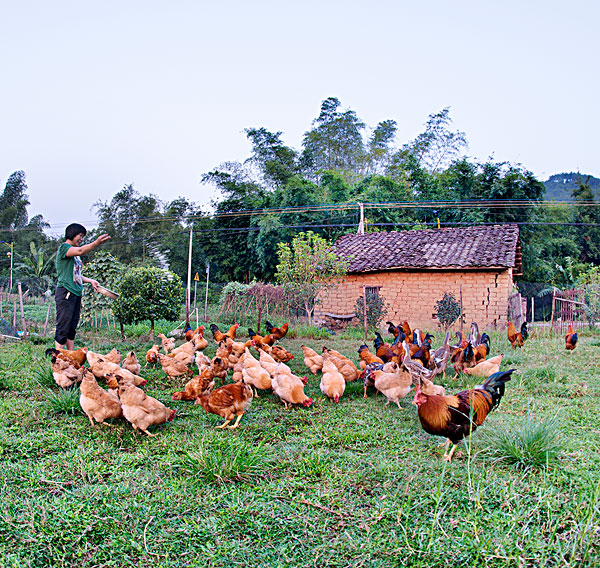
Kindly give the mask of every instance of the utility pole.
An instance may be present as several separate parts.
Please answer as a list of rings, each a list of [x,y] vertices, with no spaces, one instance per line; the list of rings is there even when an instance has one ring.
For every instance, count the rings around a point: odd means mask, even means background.
[[[209,287],[210,268],[210,264],[207,260],[206,269],[206,285],[205,306],[205,321],[208,321],[207,312],[208,293]]]
[[[186,319],[185,321],[186,327],[189,326],[190,296],[191,294],[191,273],[192,251],[193,224],[190,227],[189,247],[188,258],[187,288],[186,289]]]
[[[13,293],[12,292],[13,278],[13,267],[14,253],[13,255],[14,242],[8,243],[4,241],[0,241],[0,242],[9,246],[10,250],[11,251],[6,254],[10,257],[10,269],[9,290],[9,294]]]
[[[362,203],[358,203],[360,210],[360,218],[358,227],[357,234],[364,234],[365,223],[364,214],[364,204]]]

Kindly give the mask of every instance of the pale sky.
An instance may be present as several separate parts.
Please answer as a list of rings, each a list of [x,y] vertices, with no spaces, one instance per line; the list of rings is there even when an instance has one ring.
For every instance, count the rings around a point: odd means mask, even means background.
[[[30,200],[29,215],[42,214],[59,234],[70,221],[94,227],[93,202],[109,199],[126,184],[133,183],[140,194],[154,193],[166,202],[180,196],[207,205],[216,193],[200,184],[201,175],[226,161],[244,161],[251,151],[243,130],[249,126],[283,132],[283,142],[299,150],[302,138],[319,112],[321,101],[333,95],[371,127],[388,118],[398,121],[398,146],[419,135],[428,116],[449,105],[454,128],[466,132],[471,158],[517,162],[544,180],[554,173],[576,171],[600,176],[596,138],[600,131],[598,58],[600,9],[591,1],[377,1],[201,1],[105,0],[96,2],[19,0],[0,7],[0,191],[13,171],[26,171]]]

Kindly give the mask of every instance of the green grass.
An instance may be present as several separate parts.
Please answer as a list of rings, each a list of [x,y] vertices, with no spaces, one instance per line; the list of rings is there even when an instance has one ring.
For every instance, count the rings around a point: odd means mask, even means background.
[[[493,333],[491,354],[506,353],[504,368],[517,368],[500,405],[457,451],[451,464],[441,461],[443,440],[423,432],[409,394],[400,410],[372,391],[363,400],[361,383],[350,384],[338,405],[321,396],[318,378],[305,372],[300,346],[303,342],[320,351],[324,344],[355,358],[363,336],[341,334],[321,339],[285,338],[281,343],[297,357],[290,364],[293,370],[310,378],[305,392],[315,400],[313,406],[286,411],[275,396],[266,393],[255,399],[236,430],[215,430],[222,420],[191,403],[171,401],[171,394],[182,387],[182,381],[166,379],[161,369],[145,369],[146,391],[178,411],[174,421],[153,429],[155,439],[136,432],[126,422],[114,421],[112,426],[90,425],[85,415],[56,412],[47,395],[48,388],[60,396],[48,373],[49,362],[42,354],[48,345],[0,344],[0,488],[0,557],[2,566],[120,567],[239,566],[412,566],[539,567],[600,565],[600,426],[600,349],[597,335],[582,334],[576,351],[565,353],[563,337],[534,336],[521,351],[512,351],[504,334]],[[555,433],[554,417],[559,416],[559,451],[541,467],[497,459],[495,436],[541,438],[538,427]],[[123,353],[133,348],[140,357],[150,345],[143,334],[124,343],[113,332],[79,336],[92,349],[104,352],[115,346]],[[481,380],[449,373],[443,383],[449,393],[472,387]],[[215,355],[212,341],[206,354]]]

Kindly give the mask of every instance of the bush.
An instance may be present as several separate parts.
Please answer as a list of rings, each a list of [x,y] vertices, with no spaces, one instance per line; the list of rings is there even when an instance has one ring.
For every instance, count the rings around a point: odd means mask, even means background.
[[[373,328],[377,328],[388,312],[384,298],[378,294],[370,293],[366,293],[367,311],[367,322],[369,327]],[[364,321],[364,300],[362,295],[355,301],[354,313],[361,323]]]
[[[451,292],[446,292],[441,300],[436,303],[434,307],[435,312],[434,315],[440,322],[444,326],[446,331],[456,321],[461,314],[460,311],[460,305],[459,303]]]
[[[140,267],[131,269],[125,274],[120,282],[120,296],[113,302],[113,312],[121,323],[128,324],[146,321],[150,321],[150,340],[154,338],[154,322],[160,318],[173,321],[178,318],[184,297],[182,282],[178,276],[168,271],[154,267]]]

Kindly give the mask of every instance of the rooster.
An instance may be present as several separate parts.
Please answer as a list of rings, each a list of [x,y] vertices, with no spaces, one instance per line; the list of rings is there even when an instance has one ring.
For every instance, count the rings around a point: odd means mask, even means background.
[[[280,340],[285,337],[288,331],[289,324],[286,322],[279,328],[272,325],[269,321],[265,320],[265,326],[267,333],[273,336],[275,340]]]
[[[214,339],[217,344],[224,340],[228,337],[233,340],[235,340],[237,330],[239,326],[239,323],[234,323],[228,330],[226,333],[221,332],[216,324],[212,324],[209,326],[212,333]]]
[[[576,348],[577,343],[578,339],[578,335],[573,329],[571,324],[569,324],[567,333],[565,337],[565,349],[572,351]]]
[[[263,337],[257,334],[252,328],[248,328],[248,334],[251,339],[251,343],[256,347],[260,347],[262,345],[266,344],[271,346],[275,343],[275,338],[273,335],[269,334]]]
[[[383,339],[377,331],[375,334],[374,346],[376,350],[376,356],[383,360],[386,363],[390,361],[395,357],[397,357],[396,363],[400,362],[397,354],[393,351],[391,346],[383,341]]]
[[[76,368],[78,368],[84,364],[86,360],[86,355],[88,350],[87,347],[83,347],[77,350],[69,350],[63,349],[59,350],[52,348],[47,349],[45,353],[52,361],[53,364],[56,359],[61,359],[71,364]]]
[[[455,395],[443,396],[428,395],[422,392],[420,383],[417,383],[416,392],[413,402],[417,406],[419,419],[424,430],[429,434],[446,437],[448,439],[444,456],[445,461],[450,461],[458,443],[482,424],[489,413],[498,406],[505,390],[505,383],[509,381],[514,369],[498,372],[488,377],[481,386],[460,392]],[[450,443],[454,444],[451,450],[447,451]]]
[[[528,336],[527,322],[523,322],[520,329],[520,332],[517,332],[515,327],[513,323],[509,321],[508,325],[507,334],[509,341],[514,349],[522,347],[524,343]]]

